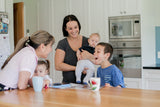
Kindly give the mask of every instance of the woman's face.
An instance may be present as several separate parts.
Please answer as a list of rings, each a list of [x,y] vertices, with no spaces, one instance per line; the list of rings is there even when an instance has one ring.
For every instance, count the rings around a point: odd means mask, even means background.
[[[66,30],[68,33],[70,37],[77,37],[79,34],[79,27],[77,21],[69,21],[66,25]]]
[[[47,58],[49,54],[52,50],[52,43],[49,43],[49,44],[45,46],[44,44],[41,49],[42,49],[41,52],[42,50],[41,54],[41,58]]]

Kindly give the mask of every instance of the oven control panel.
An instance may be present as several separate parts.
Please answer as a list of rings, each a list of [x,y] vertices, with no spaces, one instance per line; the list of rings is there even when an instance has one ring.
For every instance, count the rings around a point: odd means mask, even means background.
[[[115,42],[113,41],[108,42],[114,47],[112,48],[141,48],[141,42],[139,41],[119,41]]]

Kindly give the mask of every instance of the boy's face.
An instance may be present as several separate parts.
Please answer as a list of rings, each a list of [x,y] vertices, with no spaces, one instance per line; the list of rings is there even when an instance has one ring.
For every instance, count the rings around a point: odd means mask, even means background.
[[[108,61],[108,53],[104,53],[104,47],[100,45],[98,45],[95,47],[95,51],[94,55],[95,59],[95,63],[96,65],[100,65],[107,61]]]
[[[89,46],[94,47],[98,44],[99,40],[99,37],[95,35],[91,36],[88,40]]]
[[[43,76],[47,75],[48,70],[46,70],[46,66],[43,64],[39,64],[41,65],[37,65],[34,75],[37,76],[45,77]]]

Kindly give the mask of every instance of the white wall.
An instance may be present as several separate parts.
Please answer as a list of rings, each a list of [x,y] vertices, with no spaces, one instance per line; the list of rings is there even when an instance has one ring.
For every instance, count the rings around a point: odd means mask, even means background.
[[[56,42],[53,47],[53,52],[50,54],[49,59],[51,63],[51,65],[50,74],[53,79],[53,82],[61,82],[62,80],[62,76],[60,71],[55,71],[54,62],[54,58],[55,48],[59,40],[63,38],[62,29],[62,24],[63,18],[67,13],[67,1],[65,0],[48,0],[48,2],[47,2],[43,0],[39,0],[38,5],[38,29],[42,29],[47,31],[52,34],[55,38],[55,42]],[[45,8],[42,8],[43,7]]]
[[[89,30],[88,28],[89,34],[96,32],[99,33],[101,37],[101,41],[106,42],[110,41],[109,40],[108,29],[108,10],[109,12],[108,0],[88,0],[90,1],[89,4],[89,15],[88,19],[89,23],[88,22]]]
[[[153,1],[147,0],[148,1],[144,0],[141,0],[141,19],[142,27],[141,25],[142,41],[142,65],[145,66],[151,65],[155,63],[155,26],[159,25],[160,27],[160,12],[159,14],[160,6],[159,8],[160,1],[158,0],[151,0]]]

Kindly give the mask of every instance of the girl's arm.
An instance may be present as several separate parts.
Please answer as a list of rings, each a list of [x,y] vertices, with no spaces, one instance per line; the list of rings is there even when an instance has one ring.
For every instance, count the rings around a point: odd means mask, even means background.
[[[19,74],[18,85],[18,89],[26,89],[28,86],[29,81],[31,74],[30,72],[26,71],[21,71]]]
[[[51,83],[49,79],[44,79],[43,82],[43,87],[45,87],[45,86],[49,87],[50,82]],[[28,83],[32,88],[33,86],[32,79],[34,76],[30,79],[29,79]]]
[[[59,49],[57,49],[55,55],[55,69],[59,71],[75,71],[76,67],[65,63],[62,61],[64,61],[65,53],[63,50]]]

